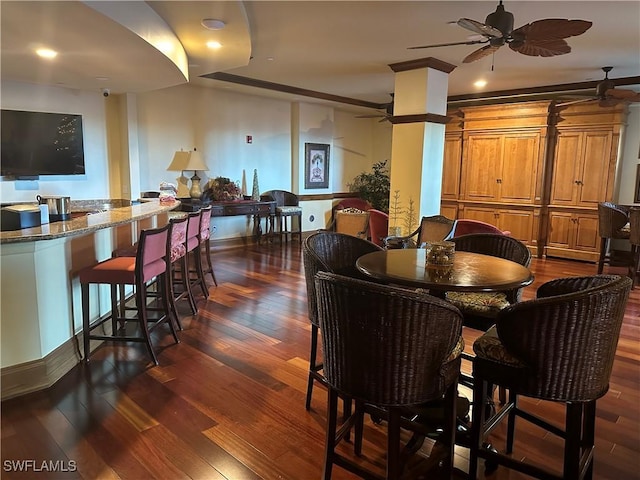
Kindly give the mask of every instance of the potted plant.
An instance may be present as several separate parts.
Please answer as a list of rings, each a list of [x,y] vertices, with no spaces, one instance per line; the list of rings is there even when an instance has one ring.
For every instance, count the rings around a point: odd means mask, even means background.
[[[355,177],[352,183],[348,184],[349,190],[351,192],[357,193],[359,197],[367,201],[376,209],[388,213],[389,209],[390,179],[389,172],[387,168],[387,160],[373,164],[371,172],[363,172]]]

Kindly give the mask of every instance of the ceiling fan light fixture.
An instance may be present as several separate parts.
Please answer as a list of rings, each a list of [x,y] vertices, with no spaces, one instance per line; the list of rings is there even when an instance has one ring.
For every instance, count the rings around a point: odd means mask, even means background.
[[[210,18],[206,18],[201,21],[201,25],[205,28],[211,30],[219,30],[223,29],[226,25],[226,23],[222,20]]]

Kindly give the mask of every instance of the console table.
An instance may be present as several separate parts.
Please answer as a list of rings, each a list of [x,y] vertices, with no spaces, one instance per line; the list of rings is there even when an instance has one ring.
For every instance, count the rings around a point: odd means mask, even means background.
[[[196,211],[203,207],[212,206],[212,217],[235,216],[251,216],[253,219],[253,237],[260,243],[262,236],[269,237],[273,235],[276,209],[276,201],[261,201],[245,200],[223,201],[210,201],[190,200],[182,199],[180,210],[189,212]],[[265,220],[265,231],[262,230],[261,221],[263,217]]]
[[[265,201],[239,200],[238,201],[222,202],[212,202],[212,217],[231,216],[253,216],[253,235],[259,244],[263,236],[266,238],[273,236],[276,208],[276,201]],[[261,221],[263,217],[265,220],[265,231],[262,230]]]

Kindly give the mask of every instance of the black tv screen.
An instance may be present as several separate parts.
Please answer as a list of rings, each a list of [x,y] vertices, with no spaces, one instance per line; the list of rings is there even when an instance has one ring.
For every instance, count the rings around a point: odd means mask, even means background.
[[[76,175],[85,174],[83,142],[82,115],[9,110],[2,109],[0,121],[1,142],[0,149],[0,175],[5,176]]]

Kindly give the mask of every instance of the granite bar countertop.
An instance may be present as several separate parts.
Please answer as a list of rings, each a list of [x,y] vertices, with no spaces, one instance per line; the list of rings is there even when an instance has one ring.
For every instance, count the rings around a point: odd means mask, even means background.
[[[20,230],[0,232],[0,244],[38,241],[85,234],[147,218],[173,210],[179,206],[180,202],[161,203],[157,201],[146,201],[139,204],[132,204],[127,200],[81,200],[71,202],[72,219],[65,221],[60,221]]]

